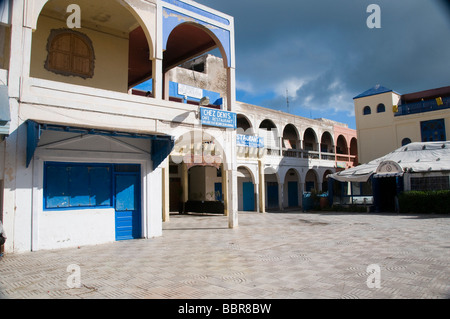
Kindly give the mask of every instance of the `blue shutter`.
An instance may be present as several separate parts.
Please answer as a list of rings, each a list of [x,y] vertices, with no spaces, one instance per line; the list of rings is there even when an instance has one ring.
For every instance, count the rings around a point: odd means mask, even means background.
[[[90,206],[111,206],[111,172],[110,167],[89,167],[89,174],[90,182],[89,180],[90,190]]]
[[[70,191],[70,202],[69,206],[72,207],[89,206],[89,191],[88,187],[89,183],[89,179],[88,170],[86,166],[73,166],[69,167],[70,171],[69,187]]]
[[[46,208],[69,207],[69,171],[67,167],[61,166],[47,166],[46,171]]]

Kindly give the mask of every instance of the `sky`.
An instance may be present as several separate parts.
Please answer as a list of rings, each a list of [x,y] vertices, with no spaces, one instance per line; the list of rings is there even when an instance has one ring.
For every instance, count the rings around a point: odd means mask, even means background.
[[[355,129],[353,97],[379,84],[402,94],[446,86],[450,86],[450,1],[436,0],[289,0],[195,0],[199,3],[234,17],[235,33],[236,77],[236,100],[310,118],[327,118],[343,123]],[[374,10],[367,11],[370,4],[377,4],[380,8],[378,20],[374,20]],[[367,21],[380,23],[380,28],[368,28]]]

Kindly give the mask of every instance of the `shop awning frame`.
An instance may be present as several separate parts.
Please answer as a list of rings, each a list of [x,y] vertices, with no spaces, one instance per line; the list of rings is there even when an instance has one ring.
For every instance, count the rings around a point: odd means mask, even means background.
[[[52,131],[96,135],[115,137],[120,137],[146,139],[151,140],[151,159],[153,163],[153,169],[157,168],[171,152],[174,146],[174,137],[167,135],[150,134],[107,130],[102,129],[86,128],[67,125],[58,125],[46,123],[41,123],[31,120],[26,120],[27,130],[26,168],[27,166],[27,169],[32,160],[36,149],[37,148],[43,131],[47,130]]]

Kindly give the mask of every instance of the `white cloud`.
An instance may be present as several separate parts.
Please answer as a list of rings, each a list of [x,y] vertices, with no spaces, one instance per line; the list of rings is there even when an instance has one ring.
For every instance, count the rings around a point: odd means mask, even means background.
[[[237,79],[236,80],[236,87],[237,89],[253,95],[257,93],[257,91],[252,81],[244,81]]]
[[[275,87],[274,91],[276,95],[286,97],[286,93],[289,98],[294,99],[294,100],[298,98],[297,94],[298,90],[300,90],[307,81],[305,79],[293,77],[289,77],[291,78],[284,80]]]

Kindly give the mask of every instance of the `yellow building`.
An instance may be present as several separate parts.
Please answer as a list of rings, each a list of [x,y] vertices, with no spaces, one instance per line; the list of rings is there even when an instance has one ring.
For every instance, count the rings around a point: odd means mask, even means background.
[[[354,98],[355,116],[357,130],[358,156],[360,163],[365,163],[389,153],[402,146],[412,142],[447,141],[450,135],[445,128],[450,126],[450,86],[402,95],[392,90],[379,85],[376,86],[360,94]]]

